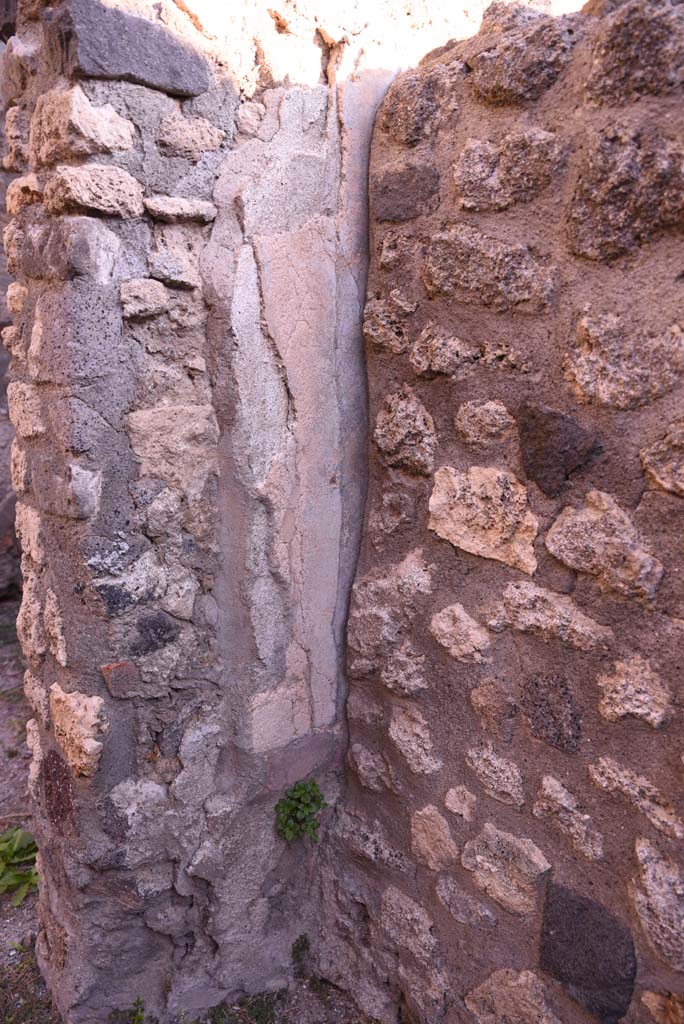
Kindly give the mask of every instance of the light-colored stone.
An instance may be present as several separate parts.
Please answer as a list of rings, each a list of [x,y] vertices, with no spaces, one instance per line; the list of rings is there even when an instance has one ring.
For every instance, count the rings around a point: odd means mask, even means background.
[[[668,992],[659,992],[647,991],[642,994],[641,1001],[656,1024],[684,1024],[684,995],[678,995]]]
[[[472,821],[474,810],[478,798],[464,786],[458,786],[453,788],[449,789],[445,797],[445,805],[448,810],[462,818],[466,821]]]
[[[563,152],[557,136],[553,133],[535,127],[515,130],[502,138],[498,144],[484,139],[467,139],[454,168],[454,179],[459,203],[463,209],[480,211],[503,210],[518,202],[528,202],[538,196],[551,182],[561,163]]]
[[[204,241],[202,233],[197,226],[178,224],[158,224],[154,232],[153,247],[148,259],[149,271],[151,276],[173,287],[188,289],[200,288],[202,283],[199,271],[199,261]]]
[[[678,839],[684,838],[684,825],[671,804],[648,779],[621,765],[611,757],[601,757],[597,762],[588,767],[589,774],[594,784],[605,792],[619,794],[633,806],[647,817],[654,827],[666,835]]]
[[[50,720],[50,709],[48,692],[41,678],[29,669],[24,674],[23,685],[26,698],[36,717],[45,728],[47,728]]]
[[[396,887],[391,886],[383,892],[381,903],[382,926],[387,935],[400,947],[406,949],[414,955],[419,962],[425,965],[431,965],[433,955],[437,946],[437,940],[433,932],[433,923],[426,910]]]
[[[574,347],[569,350],[564,361],[565,372],[580,399],[618,409],[632,409],[649,403],[672,389],[684,373],[684,333],[677,323],[659,334],[642,331],[633,335],[614,313],[596,315],[589,312],[579,322]]]
[[[509,743],[513,735],[513,726],[517,710],[517,705],[506,683],[490,677],[483,679],[481,683],[470,691],[470,701],[474,709],[480,717],[483,727],[504,742]]]
[[[459,223],[431,235],[423,265],[423,281],[430,298],[441,295],[452,296],[457,301],[492,307],[503,312],[513,307],[522,312],[540,313],[546,309],[554,294],[557,274],[555,268],[546,266],[537,260],[525,245],[509,244],[483,233],[472,225]]]
[[[449,653],[457,661],[465,663],[482,663],[486,658],[489,651],[489,638],[486,630],[479,625],[465,610],[461,604],[454,604],[435,614],[431,619],[430,630],[434,637]]]
[[[120,295],[124,317],[128,319],[144,318],[158,315],[168,308],[170,300],[170,295],[164,284],[152,278],[131,279],[122,283],[120,289]]]
[[[109,724],[105,714],[103,698],[95,696],[89,696],[77,691],[66,693],[58,683],[53,683],[50,689],[50,712],[57,740],[71,769],[76,775],[93,776],[97,770]]]
[[[418,861],[427,865],[431,870],[438,871],[446,869],[457,861],[459,853],[458,847],[452,838],[448,823],[435,806],[429,805],[411,815],[411,847],[413,855]]]
[[[389,737],[404,758],[412,772],[419,775],[431,774],[440,770],[443,762],[432,754],[433,745],[428,725],[423,715],[415,707],[393,707],[389,729]]]
[[[663,437],[650,446],[640,450],[640,458],[647,480],[652,486],[684,497],[684,418],[671,423]]]
[[[45,204],[51,214],[73,213],[85,211],[126,218],[140,217],[144,213],[143,186],[128,172],[112,165],[89,164],[81,167],[59,166],[45,186]]]
[[[432,472],[434,465],[434,454],[437,442],[433,419],[409,385],[405,385],[401,390],[388,396],[377,418],[373,438],[389,465],[396,466],[420,474],[426,475]]]
[[[433,374],[456,375],[464,368],[477,362],[481,357],[481,348],[477,344],[449,334],[430,323],[422,331],[411,349],[410,362],[417,374],[422,375]]]
[[[397,355],[405,351],[408,345],[410,318],[416,309],[416,305],[409,302],[398,289],[394,289],[390,294],[388,299],[372,298],[367,301],[364,313],[363,333],[366,340],[378,349],[387,351]]]
[[[9,417],[19,436],[24,439],[34,438],[44,435],[46,431],[46,426],[42,408],[40,389],[31,384],[16,381],[9,384],[7,388],[7,392],[9,407]]]
[[[311,726],[311,710],[307,691],[303,684],[295,681],[283,683],[275,689],[258,694],[252,699],[250,709],[249,748],[259,753],[284,747],[291,743],[309,734]]]
[[[450,876],[443,876],[438,880],[436,888],[437,895],[441,903],[460,924],[473,926],[477,928],[491,929],[496,926],[497,920],[496,916],[490,908],[472,896],[464,889]]]
[[[23,285],[13,280],[7,287],[6,295],[7,307],[12,316],[16,318],[20,316],[24,308],[29,290]]]
[[[644,932],[656,953],[674,970],[684,973],[684,873],[676,863],[663,857],[652,843],[645,839],[637,839],[635,846],[640,876],[629,884],[629,894]]]
[[[218,441],[218,426],[213,408],[207,405],[189,406],[161,406],[130,412],[128,419],[132,447],[141,462],[141,474],[158,478],[169,484],[180,488],[192,499],[198,499],[208,480],[217,470],[216,445]]]
[[[148,213],[156,220],[168,223],[191,223],[208,224],[215,220],[218,211],[213,203],[199,199],[191,199],[174,196],[155,195],[144,199],[144,206]]]
[[[469,768],[475,773],[488,794],[503,803],[511,805],[520,810],[524,806],[525,800],[522,775],[517,765],[513,762],[497,755],[490,746],[483,748],[471,748],[466,755],[466,762]]]
[[[542,778],[542,784],[533,809],[534,816],[549,821],[571,840],[573,847],[590,861],[600,860],[603,856],[603,836],[593,826],[591,817],[579,811],[577,798],[571,793],[554,777],[547,775]]]
[[[170,114],[163,118],[158,129],[157,141],[161,152],[167,157],[178,157],[197,162],[207,153],[219,150],[226,134],[203,117],[187,118],[179,114]]]
[[[529,839],[521,838],[497,829],[493,824],[487,823],[477,837],[466,844],[461,858],[463,866],[473,873],[475,884],[511,913],[522,916],[533,913],[543,898],[551,866],[539,848]]]
[[[355,773],[361,785],[372,792],[381,793],[394,788],[394,782],[391,769],[383,755],[370,750],[360,743],[353,743],[350,748],[347,757],[348,764]]]
[[[409,641],[405,641],[402,645],[385,659],[381,672],[381,678],[384,685],[390,690],[404,696],[413,696],[428,688],[428,684],[425,674],[425,656],[417,654]]]
[[[515,429],[515,421],[501,402],[487,400],[465,402],[460,405],[455,420],[455,429],[469,445],[479,448],[484,448],[513,436]]]
[[[667,722],[673,712],[671,692],[651,666],[649,662],[637,654],[628,660],[615,662],[612,673],[599,675],[596,682],[603,693],[598,706],[601,714],[607,721],[617,721],[626,717],[640,718],[654,728],[658,728]]]
[[[28,777],[27,781],[29,794],[35,799],[39,799],[39,786],[40,772],[44,754],[41,742],[39,724],[35,719],[31,719],[26,722],[26,744],[31,754],[31,759],[28,770]]]
[[[468,1009],[473,1015],[478,1024],[562,1024],[549,1005],[545,988],[537,974],[528,970],[518,972],[511,969],[500,969],[492,974],[484,983],[466,995],[465,1002]]]
[[[131,150],[135,137],[135,129],[132,123],[119,115],[110,104],[98,107],[90,103],[79,85],[69,89],[53,89],[38,98],[31,122],[30,141],[30,155],[35,165],[40,166],[92,155]]]
[[[25,502],[19,502],[16,507],[15,518],[15,528],[24,554],[31,558],[34,563],[41,566],[45,561],[45,549],[42,520],[39,511]]]
[[[37,175],[31,173],[12,180],[7,188],[5,205],[8,213],[12,215],[17,215],[27,206],[42,202],[43,196],[43,187]]]
[[[574,569],[596,577],[600,585],[629,597],[650,599],[654,597],[663,575],[663,565],[646,548],[632,521],[611,495],[592,489],[586,496],[584,508],[577,510],[567,506],[548,532],[545,543],[550,553],[560,561]]]
[[[43,614],[45,631],[47,636],[49,650],[59,665],[65,668],[68,664],[67,647],[63,620],[58,598],[54,591],[48,588],[45,595]]]
[[[502,600],[489,624],[490,628],[497,632],[509,627],[521,632],[535,634],[547,640],[556,639],[578,650],[587,652],[599,647],[607,646],[613,638],[612,630],[597,623],[579,610],[571,598],[544,589],[528,582],[507,584]]]
[[[472,467],[463,473],[445,465],[437,470],[429,505],[429,528],[456,547],[482,557],[495,559],[529,574],[535,573],[537,563],[534,553],[534,543],[538,528],[538,521],[529,508],[526,488],[510,473],[490,467]]]
[[[236,123],[238,131],[241,135],[249,136],[253,136],[257,135],[262,121],[266,113],[266,108],[263,103],[256,101],[246,101],[241,103],[236,116]]]
[[[402,873],[407,873],[415,869],[408,857],[389,843],[385,830],[377,820],[371,824],[359,815],[342,810],[337,817],[336,828],[337,834],[354,853],[376,865],[380,865]]]

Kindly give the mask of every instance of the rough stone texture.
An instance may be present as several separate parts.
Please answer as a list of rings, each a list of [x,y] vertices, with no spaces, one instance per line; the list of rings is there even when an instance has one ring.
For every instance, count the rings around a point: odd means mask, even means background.
[[[681,298],[684,6],[668,0],[591,3],[583,12],[554,18],[540,6],[494,3],[474,39],[444,44],[394,82],[376,118],[370,165],[371,261],[366,300],[365,336],[371,423],[388,427],[399,396],[410,409],[385,451],[370,441],[367,510],[349,632],[350,742],[386,759],[394,773],[388,789],[380,762],[369,773],[370,788],[352,774],[344,806],[383,821],[388,843],[417,866],[401,875],[401,889],[429,918],[436,942],[428,963],[416,964],[407,949],[372,945],[383,932],[375,875],[367,868],[346,870],[343,884],[365,908],[325,961],[347,956],[347,976],[364,977],[362,1007],[378,1020],[441,1024],[617,1023],[642,1024],[650,1018],[642,994],[682,993],[675,872],[681,870],[682,788],[681,650],[684,641],[682,424],[684,346]],[[430,807],[446,819],[461,862],[425,861],[428,842],[412,847],[412,825]],[[645,834],[660,844],[660,902],[639,878],[633,843]],[[419,549],[430,587],[402,592],[396,569]],[[429,455],[411,464],[412,452],[428,437]],[[647,929],[670,951],[664,958]],[[331,924],[343,904],[331,903]]]
[[[633,717],[643,720],[654,728],[659,728],[669,720],[673,711],[671,692],[648,662],[638,654],[626,661],[616,661],[611,674],[599,675],[597,682],[602,694],[598,705],[601,715],[609,721],[618,721],[626,717]]]
[[[405,387],[401,391],[389,396],[377,418],[373,437],[376,444],[386,459],[389,465],[403,468],[415,473],[429,475],[434,467],[434,454],[436,439],[432,418],[420,401],[409,387]]]
[[[675,970],[684,972],[684,874],[678,864],[662,856],[654,844],[644,838],[636,841],[636,855],[640,874],[630,884],[630,897],[640,923],[648,940],[659,956]]]
[[[467,994],[465,999],[466,1005],[478,1024],[501,1024],[505,1021],[515,1024],[560,1024],[559,1019],[552,1010],[547,998],[544,986],[540,978],[532,971],[517,972],[511,969],[502,969],[495,972],[481,985]]]
[[[653,599],[663,575],[663,566],[645,547],[631,519],[610,495],[593,489],[587,494],[585,506],[579,510],[566,507],[547,534],[545,543],[552,555],[570,567],[598,578],[600,584],[628,597]]]
[[[631,1002],[637,967],[633,940],[629,928],[602,905],[562,885],[551,884],[547,890],[540,941],[540,965],[543,971],[559,981],[573,998],[598,1020],[607,1024],[618,1021],[623,1017]]]
[[[430,630],[435,639],[458,661],[480,663],[485,660],[489,647],[489,638],[486,631],[479,626],[477,622],[468,615],[463,606],[457,604],[446,608],[434,615],[431,621]]]
[[[95,774],[103,751],[103,741],[109,726],[105,716],[103,699],[98,696],[90,696],[77,692],[65,693],[57,682],[50,689],[50,714],[56,737],[66,760],[75,775],[91,776]]]
[[[416,860],[425,864],[434,871],[444,870],[454,863],[458,858],[459,850],[452,838],[448,823],[435,807],[427,806],[413,814],[411,821],[411,849]]]
[[[29,142],[29,158],[34,166],[40,167],[71,159],[129,150],[133,147],[135,129],[131,121],[121,117],[109,103],[101,108],[92,105],[80,86],[67,90],[51,90],[38,98],[31,122]]]
[[[498,829],[488,822],[480,834],[465,845],[462,856],[462,864],[468,871],[472,872],[475,884],[510,913],[523,916],[533,913],[543,895],[551,869],[551,865],[537,846],[529,838],[520,838]]]
[[[458,548],[483,557],[496,559],[530,574],[534,573],[537,565],[534,553],[534,541],[537,535],[538,521],[529,509],[526,489],[511,474],[495,469],[475,466],[461,475],[450,467],[442,467],[437,470],[429,505],[429,528]]]
[[[65,166],[59,166],[49,180],[45,190],[45,204],[50,213],[55,214],[84,211],[127,217],[137,217],[143,213],[143,186],[125,170],[116,167],[99,165],[73,168]]]
[[[533,810],[535,817],[549,820],[565,835],[570,839],[574,848],[589,860],[600,860],[603,856],[604,841],[602,834],[593,828],[590,816],[579,811],[577,798],[564,787],[558,780],[551,776],[544,776]]]

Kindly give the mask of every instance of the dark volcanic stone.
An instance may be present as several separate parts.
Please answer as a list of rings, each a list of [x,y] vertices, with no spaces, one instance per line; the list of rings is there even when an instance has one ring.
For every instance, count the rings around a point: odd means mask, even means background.
[[[424,213],[430,212],[436,207],[440,178],[435,168],[431,166],[410,164],[398,169],[389,171],[373,181],[371,187],[371,199],[373,214],[377,221],[406,222]]]
[[[519,704],[533,735],[565,753],[576,753],[581,737],[581,714],[570,689],[564,679],[554,676],[536,676],[524,682]]]
[[[46,15],[47,39],[53,63],[62,73],[94,78],[120,79],[163,90],[169,94],[188,97],[196,96],[208,90],[210,82],[207,64],[203,57],[162,25],[108,6],[98,0],[68,0],[66,7],[56,16]]]
[[[636,971],[634,944],[629,929],[602,905],[563,886],[550,884],[546,895],[540,944],[540,968],[564,985],[570,996],[603,1024],[614,1024],[625,1014],[631,1002]]]
[[[602,449],[597,436],[583,427],[571,417],[543,405],[527,402],[518,409],[517,418],[523,464],[527,477],[535,482],[545,494],[551,497],[557,496],[571,473],[585,464]]]
[[[41,764],[40,773],[45,810],[49,819],[59,834],[64,834],[73,822],[74,811],[73,792],[73,777],[68,766],[55,750],[50,750],[45,756]]]
[[[138,635],[132,646],[132,652],[138,656],[148,654],[160,649],[176,640],[181,632],[179,624],[170,616],[163,612],[154,612],[140,616],[137,623]]]

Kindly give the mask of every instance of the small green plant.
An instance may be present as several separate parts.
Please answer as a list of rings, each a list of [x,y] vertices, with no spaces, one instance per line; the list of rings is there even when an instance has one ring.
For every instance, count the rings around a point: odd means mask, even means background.
[[[131,1009],[128,1013],[128,1024],[145,1024],[145,1009],[143,1001],[139,996],[135,1001]]]
[[[285,797],[278,801],[275,807],[277,832],[284,840],[291,841],[308,836],[314,844],[318,841],[317,833],[320,826],[317,815],[328,806],[315,780],[308,781],[300,780],[288,790]]]
[[[18,827],[13,827],[0,836],[0,894],[13,892],[12,907],[21,906],[28,893],[37,888],[38,876],[35,866],[37,849],[33,836]]]

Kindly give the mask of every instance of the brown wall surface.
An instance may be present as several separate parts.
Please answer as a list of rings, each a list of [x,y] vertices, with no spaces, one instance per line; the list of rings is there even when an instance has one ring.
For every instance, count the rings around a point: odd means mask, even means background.
[[[370,491],[349,627],[349,786],[330,860],[328,970],[356,978],[365,1005],[384,1020],[398,1000],[420,1022],[680,1021],[684,1000],[684,792],[682,786],[682,653],[684,641],[684,350],[682,232],[684,225],[684,7],[633,0],[554,20],[530,9],[492,5],[476,38],[435,52],[393,84],[376,121],[371,161],[371,265],[365,321],[371,424]]]

